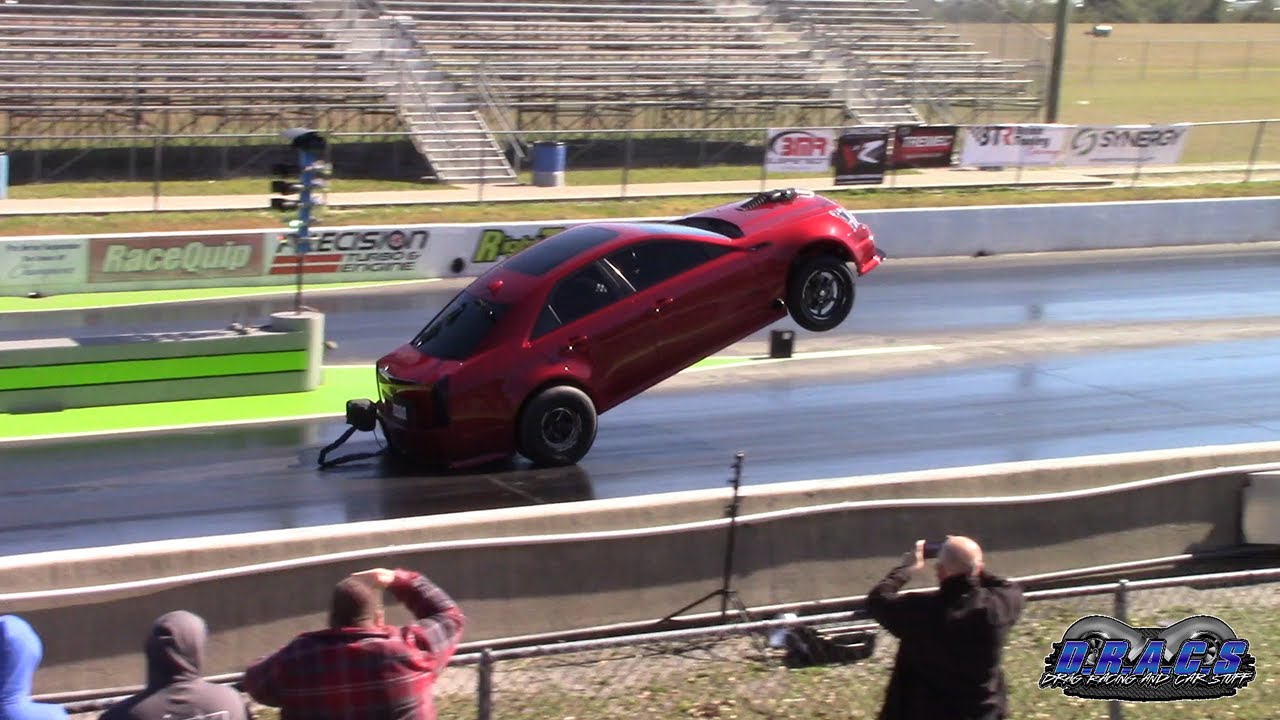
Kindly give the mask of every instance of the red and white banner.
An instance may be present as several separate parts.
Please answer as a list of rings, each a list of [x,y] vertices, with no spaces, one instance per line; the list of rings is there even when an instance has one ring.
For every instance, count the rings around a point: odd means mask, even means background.
[[[835,144],[836,132],[831,129],[803,130],[799,129],[771,129],[767,131],[766,142],[765,170],[770,173],[803,172],[824,173],[830,171]]]
[[[957,133],[957,126],[925,126],[903,125],[895,128],[891,168],[925,168],[950,167]]]

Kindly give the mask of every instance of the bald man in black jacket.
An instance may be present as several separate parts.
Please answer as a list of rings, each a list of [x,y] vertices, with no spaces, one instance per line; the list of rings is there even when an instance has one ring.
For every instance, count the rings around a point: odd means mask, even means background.
[[[950,535],[939,551],[936,568],[939,585],[938,591],[904,596],[898,593],[911,579],[913,571],[924,568],[924,539],[917,542],[914,552],[905,553],[901,563],[871,590],[866,604],[873,618],[901,641],[879,720],[1000,720],[1008,716],[1006,683],[1001,666],[1002,650],[1010,630],[1022,612],[1025,602],[1020,586],[985,571],[980,545],[970,538]]]

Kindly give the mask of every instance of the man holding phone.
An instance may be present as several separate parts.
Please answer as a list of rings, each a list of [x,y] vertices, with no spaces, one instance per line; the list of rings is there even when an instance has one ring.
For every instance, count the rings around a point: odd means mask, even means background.
[[[867,604],[871,616],[899,640],[899,647],[879,718],[883,720],[1000,720],[1007,717],[1007,691],[1001,664],[1003,646],[1025,603],[1020,586],[986,571],[980,546],[972,538],[950,535],[943,541],[918,540],[913,550],[870,591]],[[898,592],[910,581],[913,572],[924,567],[925,560],[936,557],[937,592],[903,595]]]

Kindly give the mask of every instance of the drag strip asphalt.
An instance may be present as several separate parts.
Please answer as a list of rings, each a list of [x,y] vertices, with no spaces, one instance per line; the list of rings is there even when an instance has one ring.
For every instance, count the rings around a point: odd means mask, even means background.
[[[595,448],[579,467],[532,471],[522,461],[449,477],[427,474],[374,458],[322,472],[315,468],[318,450],[342,432],[342,423],[326,420],[0,448],[0,554],[248,531],[725,486],[734,452],[747,452],[744,482],[749,484],[1101,453],[1274,440],[1280,433],[1279,337],[1196,338],[1195,326],[1224,320],[1240,327],[1280,317],[1275,249],[1245,247],[1230,251],[998,258],[890,265],[863,280],[855,313],[838,334],[820,338],[798,333],[797,352],[833,350],[859,334],[912,344],[928,334],[1006,332],[1031,337],[1060,324],[1188,326],[1187,338],[1108,348],[1105,336],[1076,355],[1029,354],[994,345],[979,358],[903,372],[892,362],[925,362],[937,352],[783,363],[733,375],[750,381],[716,382],[719,372],[688,374],[603,416]],[[368,361],[416,329],[458,284],[413,292],[392,288],[316,298],[310,303],[329,313],[330,337],[340,344],[330,362]],[[80,312],[6,316],[4,334],[20,334],[57,325],[65,332],[173,330],[208,326],[220,313],[269,313],[272,301],[241,302]],[[375,450],[373,437],[362,433],[339,452]],[[841,362],[856,364],[857,373],[840,371]]]

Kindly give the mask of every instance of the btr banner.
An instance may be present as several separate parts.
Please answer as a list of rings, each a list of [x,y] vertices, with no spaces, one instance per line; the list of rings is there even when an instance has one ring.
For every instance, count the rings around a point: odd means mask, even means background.
[[[1159,126],[1153,125],[1081,126],[1072,131],[1064,161],[1065,165],[1078,166],[1176,164],[1180,161],[1191,126],[1184,124]]]
[[[965,134],[959,165],[970,167],[1043,166],[1056,164],[1064,147],[1067,134],[1072,126],[1049,124],[1021,124],[1017,125],[991,125],[970,127]]]
[[[826,129],[809,130],[789,129],[769,129],[766,141],[766,172],[807,172],[824,173],[829,170],[835,139],[834,131]]]
[[[857,127],[844,132],[839,138],[835,160],[835,185],[864,184],[882,184],[884,179],[890,130],[882,127]]]
[[[896,128],[892,160],[892,168],[919,168],[950,167],[957,131],[957,126],[925,126],[903,125]]]

